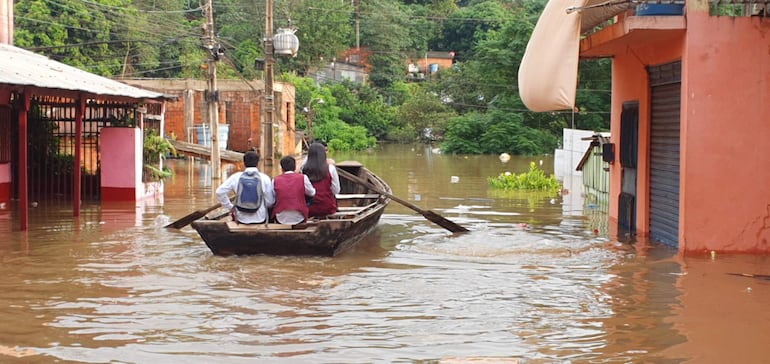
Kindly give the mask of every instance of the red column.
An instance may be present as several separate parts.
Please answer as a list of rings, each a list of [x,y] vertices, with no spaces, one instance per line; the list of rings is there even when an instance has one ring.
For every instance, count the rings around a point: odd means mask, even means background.
[[[80,216],[81,202],[81,167],[82,149],[83,117],[85,109],[85,99],[81,94],[77,101],[77,106],[75,112],[75,146],[73,178],[73,216],[76,217]]]
[[[22,231],[28,230],[29,197],[28,194],[28,151],[27,147],[28,141],[28,135],[27,130],[28,118],[27,114],[30,108],[30,99],[27,93],[20,94],[21,100],[18,119],[19,127],[19,165],[18,169],[19,177],[19,187],[20,227]]]

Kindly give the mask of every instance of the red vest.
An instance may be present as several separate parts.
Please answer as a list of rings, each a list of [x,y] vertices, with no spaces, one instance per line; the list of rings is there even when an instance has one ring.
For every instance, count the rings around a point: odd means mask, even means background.
[[[309,216],[323,216],[333,214],[337,212],[337,205],[336,196],[332,193],[331,188],[332,182],[330,172],[329,174],[328,170],[324,178],[316,182],[312,182],[312,184],[316,190],[316,194],[309,208]]]
[[[304,175],[296,173],[291,173],[287,174],[282,174],[275,177],[273,182],[276,198],[276,202],[273,211],[273,216],[278,213],[283,211],[290,210],[300,211],[307,219],[308,215],[308,209],[305,198]]]

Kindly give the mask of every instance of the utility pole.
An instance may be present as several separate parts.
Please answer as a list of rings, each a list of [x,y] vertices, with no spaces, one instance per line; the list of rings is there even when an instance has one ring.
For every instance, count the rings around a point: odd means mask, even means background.
[[[218,136],[219,108],[219,93],[217,87],[216,63],[221,52],[219,45],[215,40],[214,22],[212,0],[207,0],[205,9],[206,15],[206,47],[209,51],[209,55],[207,65],[207,90],[205,94],[205,99],[207,103],[207,109],[211,144],[210,142],[211,151],[210,155],[212,172],[211,176],[212,180],[219,180],[221,171],[220,164],[221,163]]]
[[[265,88],[264,93],[264,98],[265,116],[262,129],[263,143],[263,158],[266,167],[273,167],[273,137],[274,93],[273,89],[274,65],[273,14],[273,0],[266,0],[266,6],[265,37],[264,42],[265,46],[264,77]]]
[[[360,14],[359,10],[360,4],[360,0],[353,0],[354,4],[356,20],[355,18],[356,45],[356,52],[360,51]],[[360,57],[360,53],[358,53],[359,58]]]

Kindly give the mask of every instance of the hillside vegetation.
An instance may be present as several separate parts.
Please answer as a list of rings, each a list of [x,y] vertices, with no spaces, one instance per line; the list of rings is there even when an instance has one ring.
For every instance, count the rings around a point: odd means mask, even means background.
[[[517,73],[528,39],[546,2],[542,0],[525,1],[377,0],[357,1],[321,0],[291,0],[274,2],[274,28],[294,26],[301,46],[295,58],[277,58],[280,78],[297,86],[297,128],[303,128],[310,113],[302,112],[315,99],[325,100],[312,106],[314,136],[325,139],[334,149],[365,149],[380,141],[413,142],[418,140],[439,145],[445,153],[477,154],[482,153],[540,154],[550,153],[558,146],[564,126],[600,131],[609,128],[610,60],[581,61],[576,112],[535,113],[524,108],[517,91]],[[204,65],[210,55],[205,48],[205,16],[203,3],[175,0],[26,0],[15,3],[15,45],[49,56],[56,60],[107,77],[190,78],[206,79]],[[225,51],[218,66],[218,78],[246,79],[261,78],[261,70],[255,69],[254,60],[263,57],[265,1],[213,0],[216,43]],[[317,85],[303,75],[328,62],[343,51],[358,46],[368,49],[372,68],[365,85],[338,80]],[[456,63],[421,82],[406,83],[406,59],[424,57],[427,51],[454,51]]]

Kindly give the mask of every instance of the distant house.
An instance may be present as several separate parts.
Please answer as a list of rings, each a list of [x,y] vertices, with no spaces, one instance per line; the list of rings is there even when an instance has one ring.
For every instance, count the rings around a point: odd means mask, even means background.
[[[705,254],[711,251],[770,254],[770,189],[766,185],[770,178],[770,103],[770,36],[770,25],[762,5],[734,4],[690,0],[664,4],[648,3],[614,3],[607,6],[590,6],[601,1],[588,0],[583,8],[568,8],[572,3],[550,0],[527,47],[527,53],[545,49],[531,64],[545,69],[541,75],[536,68],[519,71],[520,92],[529,98],[524,103],[545,112],[547,102],[539,92],[531,92],[533,87],[558,89],[556,83],[548,81],[548,73],[554,74],[558,67],[581,58],[610,58],[612,62],[611,142],[616,151],[610,165],[610,199],[609,218],[617,233],[626,232],[676,247],[682,254]],[[573,56],[549,59],[546,53],[557,49],[574,50]],[[567,42],[558,43],[554,29],[568,30],[564,38]]]
[[[408,81],[420,81],[424,80],[440,70],[452,67],[454,60],[455,53],[453,52],[430,51],[425,53],[425,56],[421,58],[412,58],[408,59],[406,64],[407,78]]]
[[[362,83],[366,82],[372,67],[368,62],[368,58],[372,52],[365,48],[350,48],[321,67],[314,69],[309,72],[309,76],[319,83],[330,81],[336,81],[349,80],[358,83]],[[448,68],[452,66],[454,62],[454,52],[428,51],[423,57],[407,59],[405,65],[406,81],[421,81],[426,79],[440,70]]]
[[[371,69],[371,65],[368,62],[368,57],[371,53],[365,48],[350,48],[328,62],[321,67],[313,69],[309,72],[309,76],[319,83],[331,81],[339,81],[348,80],[357,83],[365,83],[367,80],[367,76]]]

